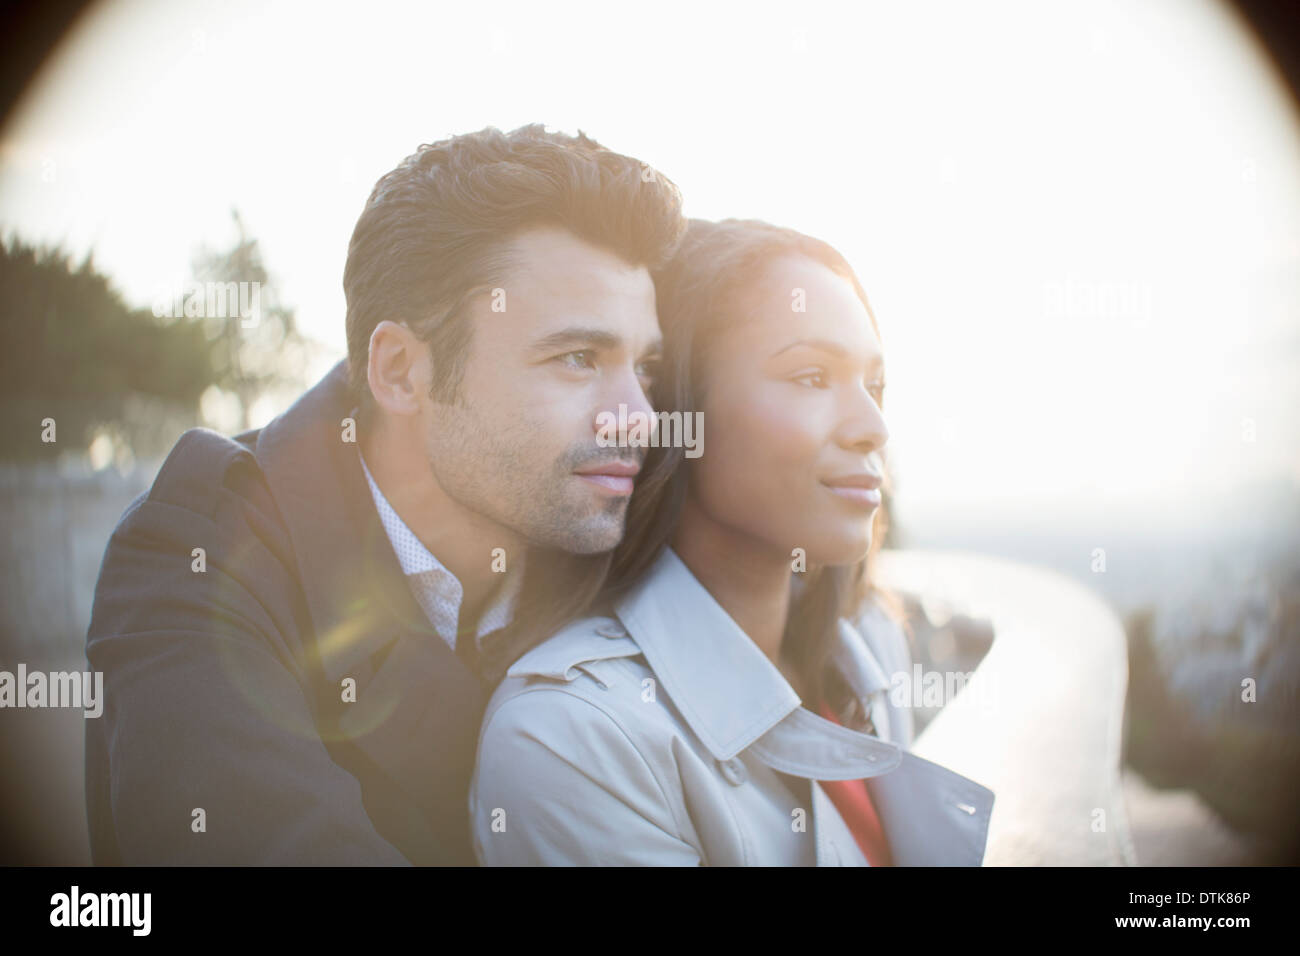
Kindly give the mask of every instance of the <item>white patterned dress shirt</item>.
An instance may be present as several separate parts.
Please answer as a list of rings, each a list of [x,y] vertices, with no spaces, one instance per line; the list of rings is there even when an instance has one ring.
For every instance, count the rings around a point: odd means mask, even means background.
[[[423,544],[390,505],[371,475],[358,446],[358,455],[383,526],[396,554],[410,589],[436,632],[455,651],[458,618],[463,596],[462,584]],[[522,576],[522,566],[510,566],[504,580],[496,590],[496,597],[478,620],[476,642],[481,650],[483,636],[506,625],[512,620]]]

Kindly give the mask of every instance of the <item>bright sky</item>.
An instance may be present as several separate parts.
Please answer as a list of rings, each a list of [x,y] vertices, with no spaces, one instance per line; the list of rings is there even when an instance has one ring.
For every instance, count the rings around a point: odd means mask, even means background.
[[[421,143],[492,124],[505,130],[532,121],[589,136],[660,168],[683,188],[690,216],[764,218],[830,240],[854,264],[872,300],[886,343],[891,458],[902,515],[1045,509],[1076,514],[1156,507],[1199,521],[1250,480],[1283,476],[1300,483],[1300,124],[1280,81],[1235,15],[1210,0],[1000,4],[424,3],[329,4],[116,0],[88,13],[48,64],[0,139],[0,229],[86,251],[140,306],[187,277],[195,246],[232,240],[231,206],[238,206],[306,331],[344,354],[342,272],[350,233],[373,182]]]

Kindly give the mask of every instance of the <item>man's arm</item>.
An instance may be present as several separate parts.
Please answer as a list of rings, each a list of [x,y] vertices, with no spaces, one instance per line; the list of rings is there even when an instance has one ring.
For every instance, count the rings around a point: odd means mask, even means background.
[[[547,690],[523,692],[494,711],[482,734],[469,806],[476,854],[483,865],[587,865],[694,866],[702,863],[698,851],[681,838],[662,788],[633,742],[610,716],[590,702],[565,691]]]
[[[86,721],[88,814],[97,863],[150,864],[336,864],[404,865],[408,860],[376,831],[363,806],[359,781],[332,760],[314,724],[297,643],[310,626],[300,600],[287,538],[255,461],[231,443],[213,461],[213,436],[186,436],[180,440],[148,496],[133,505],[112,535],[102,566],[87,643],[89,668],[104,672],[103,716]],[[202,548],[204,570],[196,570],[195,548]]]

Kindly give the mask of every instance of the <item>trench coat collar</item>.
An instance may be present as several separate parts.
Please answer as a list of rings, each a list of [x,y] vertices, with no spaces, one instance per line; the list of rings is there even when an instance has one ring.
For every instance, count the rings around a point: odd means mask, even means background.
[[[614,609],[616,619],[576,622],[520,658],[509,672],[512,676],[539,676],[562,681],[574,680],[587,662],[643,655],[684,721],[719,762],[727,763],[744,750],[773,769],[810,780],[819,865],[843,862],[841,851],[862,862],[855,842],[818,781],[863,779],[888,837],[896,866],[979,865],[983,858],[994,795],[988,788],[887,741],[832,722],[805,708],[790,685],[670,548]],[[884,692],[889,683],[858,626],[872,628],[872,614],[862,615],[857,626],[841,619],[834,656],[855,694],[866,696]]]
[[[555,680],[572,681],[583,664],[612,658],[642,655],[688,726],[717,760],[728,761],[747,748],[774,769],[811,779],[834,780],[858,779],[884,773],[899,765],[900,749],[896,745],[827,720],[805,708],[788,681],[706,589],[671,548],[666,549],[634,588],[614,605],[615,622],[572,626],[523,656],[509,669],[509,676],[540,676]],[[868,709],[871,696],[885,693],[889,683],[860,633],[848,621],[840,619],[833,656],[852,689]]]
[[[720,605],[670,547],[664,551],[643,582],[616,605],[616,612],[688,724],[716,759],[728,761],[747,748],[773,769],[811,779],[838,780],[857,779],[888,771],[899,764],[900,749],[877,738],[831,722],[808,709],[778,669]],[[834,657],[854,690],[883,690],[887,685],[879,668],[864,664],[871,656],[863,638],[849,622],[839,620]]]

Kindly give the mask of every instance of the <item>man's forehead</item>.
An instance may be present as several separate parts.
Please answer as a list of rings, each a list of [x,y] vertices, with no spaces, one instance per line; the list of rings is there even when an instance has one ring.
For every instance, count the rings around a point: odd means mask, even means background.
[[[504,249],[506,257],[498,288],[482,296],[476,309],[483,320],[488,318],[501,337],[526,345],[565,329],[606,329],[626,344],[640,347],[646,338],[659,333],[654,304],[654,284],[647,268],[631,266],[613,253],[586,242],[569,231],[554,227],[540,227],[515,235]]]
[[[613,253],[578,236],[565,228],[554,226],[535,226],[523,229],[508,239],[505,246],[514,271],[540,277],[546,276],[561,267],[596,266],[627,268]]]
[[[585,291],[593,296],[642,294],[653,285],[648,270],[628,263],[613,252],[585,241],[566,229],[548,226],[531,228],[512,237],[506,247],[507,262],[505,281],[507,285],[529,290],[534,294],[571,295]]]

